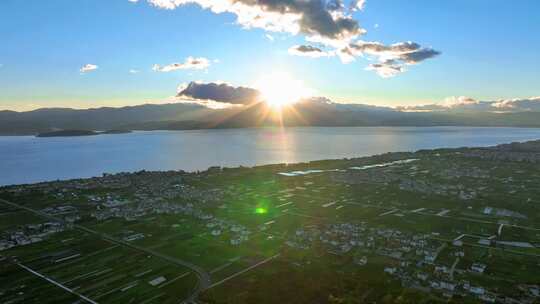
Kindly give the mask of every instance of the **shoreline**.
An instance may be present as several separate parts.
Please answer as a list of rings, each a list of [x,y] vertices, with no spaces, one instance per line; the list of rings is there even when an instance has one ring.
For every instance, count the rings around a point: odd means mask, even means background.
[[[429,149],[420,149],[413,151],[393,151],[370,155],[347,158],[320,159],[303,162],[287,163],[273,163],[248,166],[210,166],[204,170],[194,170],[188,171],[181,169],[157,170],[150,170],[144,169],[132,171],[108,172],[103,172],[101,176],[97,175],[63,179],[41,181],[30,183],[0,185],[0,191],[8,188],[21,186],[40,185],[58,182],[64,182],[95,179],[108,175],[127,174],[135,174],[140,172],[155,173],[175,172],[189,174],[206,173],[216,169],[223,170],[238,170],[242,169],[253,170],[259,169],[265,167],[275,167],[290,170],[298,167],[311,165],[315,163],[349,161],[360,161],[367,160],[379,157],[388,157],[397,154],[407,154],[409,158],[419,153],[431,153],[435,151],[462,150],[488,150],[510,145],[515,144],[527,144],[531,143],[540,145],[540,136],[538,139],[521,141],[508,142],[496,145],[480,146],[469,146],[449,148],[445,147],[441,147]]]
[[[334,125],[330,126],[322,125],[298,126],[264,126],[242,127],[205,128],[166,129],[132,129],[116,133],[108,133],[108,131],[96,130],[84,130],[86,131],[98,133],[92,135],[107,135],[123,134],[147,132],[178,132],[201,131],[239,130],[289,129],[298,129],[321,128],[335,129],[344,128],[371,128],[375,129],[384,128],[420,128],[424,129],[435,128],[476,128],[480,129],[484,128],[511,129],[540,129],[540,126],[530,125],[507,126],[499,125],[446,125],[367,125],[363,126],[353,125],[346,125],[340,126]],[[80,136],[51,136],[39,137],[38,135],[45,132],[38,133],[34,132],[23,133],[0,133],[0,137],[36,137],[40,138],[57,137],[82,137]]]

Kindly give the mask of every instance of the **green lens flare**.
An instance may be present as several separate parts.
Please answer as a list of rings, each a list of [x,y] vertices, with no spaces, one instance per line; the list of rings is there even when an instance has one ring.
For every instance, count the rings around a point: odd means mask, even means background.
[[[267,209],[265,208],[259,207],[255,209],[255,213],[258,214],[263,214],[267,213]]]

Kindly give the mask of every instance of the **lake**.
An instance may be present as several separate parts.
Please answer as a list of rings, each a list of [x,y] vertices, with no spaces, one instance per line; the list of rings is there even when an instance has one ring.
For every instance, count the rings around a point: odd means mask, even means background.
[[[276,163],[291,163],[315,160],[365,156],[389,152],[445,147],[486,146],[517,141],[540,139],[540,129],[528,128],[424,127],[339,127],[333,128],[317,127],[280,128],[174,131],[161,131],[65,138],[38,138],[30,136],[0,136],[0,185],[18,184],[63,179],[99,176],[105,173],[145,170],[204,170],[211,166],[222,166],[233,167],[241,165],[248,166]]]

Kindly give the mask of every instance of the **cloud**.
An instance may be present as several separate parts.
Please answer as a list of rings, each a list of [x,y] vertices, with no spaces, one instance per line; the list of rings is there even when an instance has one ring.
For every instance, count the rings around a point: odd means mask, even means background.
[[[445,99],[440,103],[412,106],[398,107],[399,110],[413,112],[449,112],[472,113],[484,112],[487,113],[501,113],[524,112],[540,112],[540,97],[535,97],[520,99],[503,99],[495,101],[480,101],[470,97],[462,96],[457,97],[453,96]]]
[[[356,41],[356,42],[349,44],[348,48],[356,55],[363,55],[365,54],[377,56],[386,59],[397,59],[402,55],[411,53],[419,51],[422,47],[417,43],[411,41],[405,42],[396,43],[391,45],[385,45],[379,42]]]
[[[208,59],[201,57],[200,58],[188,57],[184,63],[173,63],[168,65],[162,66],[155,64],[152,69],[159,72],[169,72],[177,70],[200,70],[208,68],[210,66],[210,62]]]
[[[128,0],[128,2],[135,3],[136,3],[140,0]]]
[[[323,51],[322,49],[309,45],[297,45],[290,48],[289,47],[288,53],[292,55],[309,57],[314,58],[325,57],[329,57],[335,55],[331,52]]]
[[[351,9],[354,11],[360,10],[360,11],[364,9],[365,8],[366,0],[352,0],[350,4]]]
[[[429,48],[425,48],[415,42],[408,41],[387,45],[377,42],[356,41],[348,44],[349,45],[336,51],[326,51],[320,48],[307,45],[294,46],[288,50],[291,55],[316,57],[338,56],[343,63],[349,63],[355,61],[357,57],[371,57],[378,61],[378,63],[373,63],[367,66],[365,70],[373,71],[383,78],[390,78],[406,71],[405,65],[415,65],[427,59],[438,56],[440,52]]]
[[[380,76],[384,78],[388,78],[393,77],[399,74],[400,73],[404,72],[404,69],[402,65],[396,64],[393,60],[389,60],[384,62],[379,63],[371,64],[367,67],[366,66],[366,70],[374,71]]]
[[[389,45],[385,45],[379,42],[369,41],[361,41],[361,40],[349,44],[349,45],[346,49],[354,56],[358,56],[369,55],[377,57],[380,61],[393,60],[402,61],[402,62],[410,65],[419,63],[427,59],[432,58],[441,54],[442,53],[431,48],[425,48],[415,42],[409,41],[396,43]]]
[[[426,48],[407,53],[401,54],[399,57],[399,59],[410,65],[415,64],[416,64],[427,59],[432,58],[441,54],[439,51],[434,50],[430,48]]]
[[[340,1],[332,1],[280,0],[147,0],[151,5],[165,9],[173,9],[188,4],[196,4],[217,14],[227,12],[236,15],[238,24],[246,28],[260,28],[267,31],[297,34],[301,33],[314,41],[325,42],[329,44],[335,43],[348,42],[365,32],[356,21],[344,11]]]
[[[400,73],[405,71],[404,65],[415,65],[427,59],[435,57],[442,53],[431,48],[426,48],[415,42],[409,41],[386,45],[379,42],[367,41],[357,41],[351,43],[346,47],[339,51],[338,55],[344,63],[352,62],[356,57],[363,56],[368,56],[375,57],[379,62],[368,66],[367,70],[372,70],[381,76],[386,78],[395,76]]]
[[[140,72],[139,70],[135,69],[131,69],[130,68],[129,73],[134,74],[136,74]]]
[[[403,111],[414,112],[438,112],[442,111],[465,112],[489,112],[493,110],[490,102],[485,102],[479,101],[473,98],[465,96],[452,96],[446,98],[441,102],[432,104],[409,106],[399,107],[397,108]]]
[[[265,34],[265,37],[270,41],[272,42],[276,39],[271,35],[269,34]]]
[[[496,109],[496,111],[511,112],[529,112],[533,111],[536,112],[540,112],[540,97],[530,97],[532,98],[520,99],[510,99],[500,100],[492,103],[492,107]]]
[[[259,28],[269,32],[281,32],[295,35],[300,34],[304,35],[307,42],[319,44],[331,50],[319,49],[321,51],[303,51],[296,46],[288,50],[290,54],[299,56],[324,57],[337,55],[343,63],[353,62],[357,57],[367,55],[374,56],[380,63],[369,65],[367,69],[372,70],[384,77],[394,76],[406,70],[403,66],[417,64],[427,59],[438,56],[440,52],[430,48],[422,48],[419,44],[412,42],[402,42],[390,45],[385,45],[379,42],[367,42],[356,40],[367,32],[352,15],[355,11],[364,10],[366,0],[350,0],[346,6],[343,0],[146,0],[153,6],[163,9],[173,9],[190,4],[195,4],[216,14],[225,13],[230,13],[236,16],[236,23],[247,29]],[[388,60],[394,60],[392,65],[387,64]],[[266,36],[269,40],[273,40],[273,36]]]
[[[223,103],[236,104],[248,104],[259,101],[261,93],[256,89],[245,87],[235,87],[226,83],[213,83],[191,82],[188,84],[179,86],[177,97],[199,100],[210,100]]]
[[[480,103],[479,101],[475,99],[470,97],[462,96],[457,97],[455,96],[451,96],[453,97],[448,97],[444,100],[443,105],[445,107],[449,108],[453,108],[457,107],[464,106],[476,105]]]
[[[83,73],[85,73],[93,71],[98,69],[98,66],[93,64],[88,64],[84,65],[84,66],[80,68],[80,72]]]

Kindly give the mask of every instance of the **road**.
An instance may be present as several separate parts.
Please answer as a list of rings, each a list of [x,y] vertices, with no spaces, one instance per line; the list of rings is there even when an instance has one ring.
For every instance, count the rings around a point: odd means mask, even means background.
[[[198,283],[190,296],[183,300],[184,303],[190,303],[195,301],[200,293],[211,286],[211,278],[209,273],[201,267],[189,262],[185,261],[159,253],[153,250],[131,244],[108,235],[91,229],[84,226],[75,224],[73,228],[98,236],[103,239],[115,244],[120,245],[142,252],[167,261],[168,262],[191,269],[198,277]],[[56,222],[64,222],[63,220],[37,210],[15,203],[1,199],[0,202],[10,206],[28,211],[41,217],[43,217]]]
[[[34,275],[39,277],[62,289],[78,297],[84,301],[89,303],[92,304],[98,304],[98,303],[91,299],[83,295],[52,279],[42,274],[37,272],[30,268],[20,263],[16,263],[18,266],[33,274]]]
[[[249,267],[226,278],[222,280],[211,285],[209,288],[215,287],[222,284],[227,281],[236,277],[251,270],[268,262],[280,256],[279,252],[278,254],[274,255]]]

